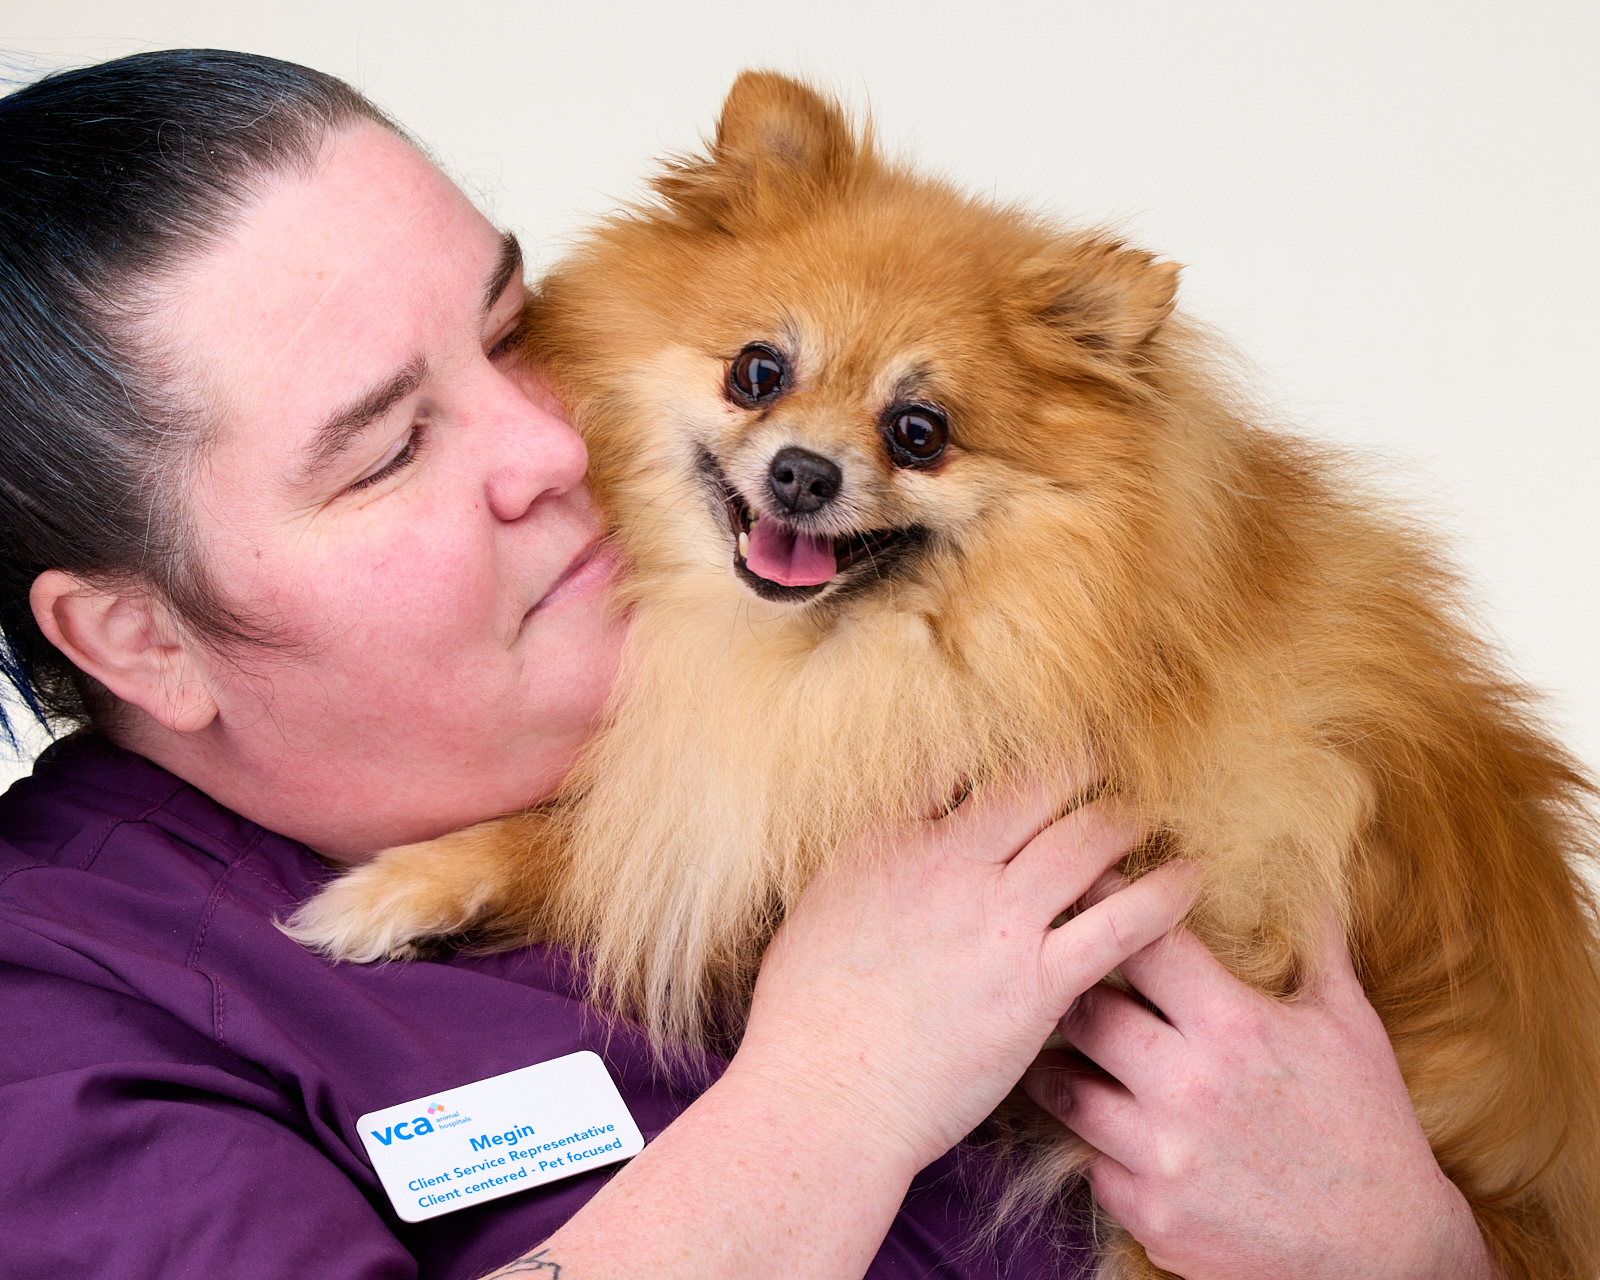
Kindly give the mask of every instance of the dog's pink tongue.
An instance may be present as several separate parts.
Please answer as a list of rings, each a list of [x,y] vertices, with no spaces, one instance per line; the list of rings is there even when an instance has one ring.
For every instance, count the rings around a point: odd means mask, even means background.
[[[759,519],[750,527],[746,566],[756,575],[783,586],[808,586],[828,582],[836,574],[836,561],[831,540],[797,532],[772,519]]]

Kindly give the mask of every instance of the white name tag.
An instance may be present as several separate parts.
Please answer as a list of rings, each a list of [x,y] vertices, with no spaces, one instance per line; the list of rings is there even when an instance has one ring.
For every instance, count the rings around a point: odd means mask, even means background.
[[[357,1120],[362,1141],[399,1218],[414,1223],[628,1158],[643,1150],[644,1140],[600,1057],[591,1051],[582,1051],[370,1113]]]

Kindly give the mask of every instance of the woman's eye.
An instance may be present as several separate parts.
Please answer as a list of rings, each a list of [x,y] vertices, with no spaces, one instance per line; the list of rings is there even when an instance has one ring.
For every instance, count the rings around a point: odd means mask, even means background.
[[[375,469],[356,481],[348,487],[348,492],[357,492],[370,487],[408,467],[416,458],[422,429],[420,425],[413,428],[400,443],[396,451]]]
[[[886,421],[888,439],[892,460],[901,467],[926,465],[941,455],[948,441],[948,423],[943,413],[927,405],[910,405],[891,410]]]
[[[497,361],[512,353],[517,347],[517,340],[520,329],[519,325],[513,324],[495,341],[488,353],[488,358],[492,361]]]
[[[785,387],[787,370],[783,358],[768,347],[753,344],[744,348],[733,362],[728,375],[729,389],[736,401],[750,405],[770,399],[782,392]]]

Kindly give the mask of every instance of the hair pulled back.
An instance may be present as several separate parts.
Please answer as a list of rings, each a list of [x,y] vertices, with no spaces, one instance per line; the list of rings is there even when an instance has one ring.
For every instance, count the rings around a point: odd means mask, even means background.
[[[187,536],[182,491],[202,427],[163,377],[160,362],[136,340],[134,320],[154,281],[216,242],[249,204],[263,177],[310,167],[328,133],[364,119],[402,133],[377,107],[340,80],[288,62],[228,51],[171,49],[50,75],[0,100],[0,673],[34,714],[57,728],[86,724],[106,695],[45,639],[32,614],[28,592],[39,573],[55,568],[100,585],[138,584],[158,595],[194,633],[216,640],[251,638],[250,625],[218,599]],[[0,705],[0,736],[12,737],[12,727]]]

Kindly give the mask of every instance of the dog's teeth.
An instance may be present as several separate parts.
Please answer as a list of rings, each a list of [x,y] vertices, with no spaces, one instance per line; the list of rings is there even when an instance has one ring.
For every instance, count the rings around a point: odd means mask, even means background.
[[[738,536],[738,553],[741,558],[748,559],[749,551],[749,532],[741,531]]]

